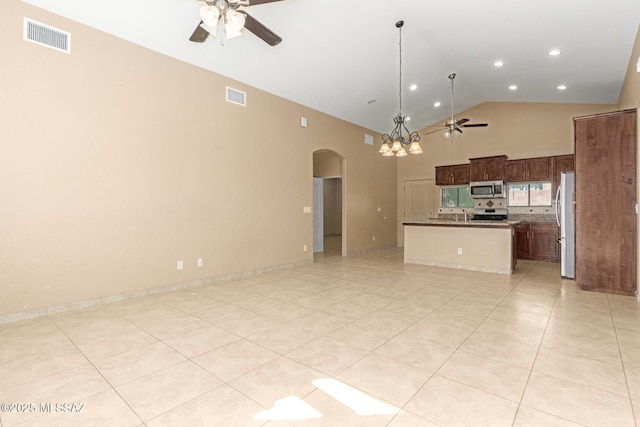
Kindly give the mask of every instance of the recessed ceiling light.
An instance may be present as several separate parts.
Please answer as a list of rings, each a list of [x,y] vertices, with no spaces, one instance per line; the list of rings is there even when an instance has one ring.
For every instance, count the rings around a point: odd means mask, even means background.
[[[563,85],[558,85],[557,88],[559,90],[566,90],[567,88],[567,86],[562,84]]]
[[[509,86],[509,90],[510,90],[514,91],[518,89],[518,86],[514,84],[513,84]]]
[[[503,67],[504,65],[503,61],[495,61],[493,65],[496,67]]]
[[[415,84],[413,84],[409,87],[410,91],[414,91],[416,90],[418,86]]]
[[[559,50],[555,49],[551,50],[548,53],[549,56],[556,56],[560,55],[561,52]]]
[[[434,103],[434,107],[436,107],[436,108],[441,106],[441,102],[439,101],[438,101]]]

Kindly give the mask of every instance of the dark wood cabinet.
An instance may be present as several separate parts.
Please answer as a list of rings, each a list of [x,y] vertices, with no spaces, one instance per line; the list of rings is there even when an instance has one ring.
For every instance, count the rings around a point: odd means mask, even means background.
[[[504,174],[506,182],[539,181],[549,181],[552,177],[552,157],[539,157],[537,158],[531,158],[515,160],[509,160],[505,162],[505,170]]]
[[[634,295],[637,288],[637,252],[636,175],[637,113],[635,109],[603,114],[574,118],[575,146],[575,270],[577,284],[583,289],[623,295]]]
[[[558,227],[556,223],[531,223],[531,254],[533,259],[540,260],[544,260],[558,262],[560,257],[560,247],[558,241],[560,236]]]
[[[526,160],[523,159],[519,160],[509,160],[505,162],[505,181],[510,182],[518,182],[526,180]]]
[[[514,227],[515,231],[516,239],[516,250],[517,258],[522,259],[530,259],[531,254],[530,245],[530,228],[528,223],[519,223]]]
[[[554,197],[560,184],[561,172],[571,171],[575,171],[574,162],[574,154],[566,155],[554,156],[552,161],[553,163],[553,193]]]
[[[453,165],[436,167],[436,185],[463,185],[469,183],[469,164],[461,164],[459,165]]]
[[[508,156],[501,155],[497,156],[478,158],[470,159],[470,181],[484,181],[503,180],[505,172],[505,162]]]
[[[517,251],[518,259],[539,260],[557,262],[559,261],[559,245],[558,241],[559,235],[559,229],[556,223],[542,222],[523,222],[515,226]]]

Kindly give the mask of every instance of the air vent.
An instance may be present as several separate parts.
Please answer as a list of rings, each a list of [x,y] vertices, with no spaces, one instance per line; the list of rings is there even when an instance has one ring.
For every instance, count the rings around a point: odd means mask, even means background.
[[[226,99],[229,103],[230,102],[244,106],[246,106],[246,93],[232,88],[227,86],[226,89]]]
[[[70,33],[54,28],[25,17],[24,20],[24,40],[55,49],[63,52],[70,53]]]

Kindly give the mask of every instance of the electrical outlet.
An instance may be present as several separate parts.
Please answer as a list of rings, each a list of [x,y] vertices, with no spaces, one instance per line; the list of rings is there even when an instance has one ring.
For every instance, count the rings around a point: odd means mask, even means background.
[[[198,258],[197,261],[197,267],[202,267],[203,265],[203,260],[202,258]]]
[[[306,252],[307,250],[307,245],[305,245],[307,244],[303,245],[303,251]]]
[[[372,236],[372,241],[375,241],[376,239],[376,237],[374,236]]]
[[[457,254],[460,255],[464,254],[463,253],[463,249],[462,248],[458,248],[457,250]]]
[[[183,270],[184,266],[183,260],[178,260],[177,263],[177,270]]]

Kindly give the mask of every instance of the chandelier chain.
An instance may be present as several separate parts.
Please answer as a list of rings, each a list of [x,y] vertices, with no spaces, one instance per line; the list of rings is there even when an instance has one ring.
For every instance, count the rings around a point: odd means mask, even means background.
[[[421,139],[417,132],[412,132],[407,128],[406,123],[407,118],[402,113],[402,27],[405,22],[401,20],[396,22],[396,26],[399,30],[399,113],[393,119],[395,126],[393,130],[388,134],[383,134],[382,137],[383,142],[379,152],[388,157],[392,156],[403,157],[408,155],[403,146],[408,146],[410,154],[419,154],[423,152],[418,142]]]
[[[402,113],[402,26],[400,26],[399,29],[399,111],[401,115]]]

